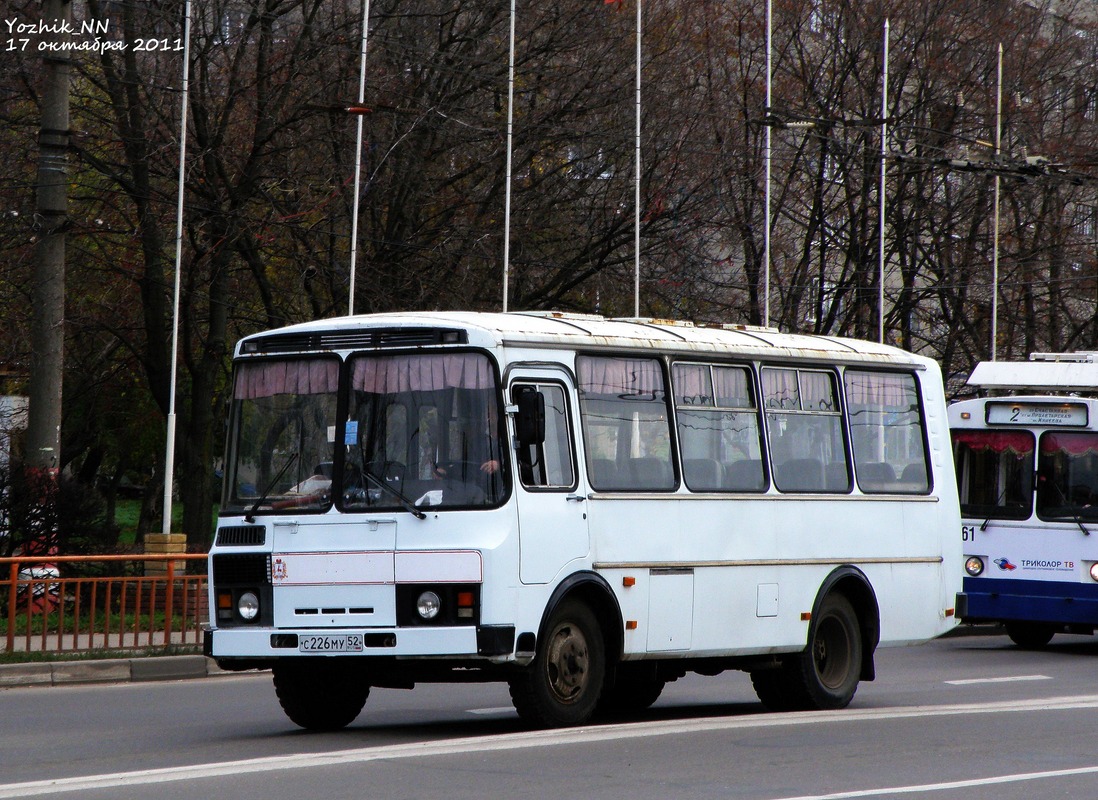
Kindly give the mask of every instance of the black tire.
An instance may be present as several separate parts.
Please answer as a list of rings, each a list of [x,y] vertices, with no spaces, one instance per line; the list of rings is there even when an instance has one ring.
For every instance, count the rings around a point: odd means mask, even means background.
[[[1005,624],[1006,634],[1018,646],[1025,649],[1039,649],[1048,645],[1056,632],[1053,626],[1039,623],[1031,623],[1014,622]]]
[[[555,728],[582,725],[594,714],[603,688],[606,667],[605,648],[600,627],[592,611],[583,603],[572,600],[564,602],[553,611],[546,626],[546,635],[539,644],[533,662],[510,680],[509,687],[513,704],[521,719],[538,727]]]
[[[805,692],[812,708],[821,710],[845,708],[851,702],[857,689],[861,672],[863,643],[857,615],[848,599],[841,594],[829,594],[823,601],[813,621],[808,646],[796,663]]]
[[[780,712],[798,710],[807,707],[807,701],[802,690],[800,690],[789,667],[754,671],[750,675],[754,689],[758,698],[769,711]]]
[[[361,711],[369,694],[369,687],[363,675],[344,665],[317,658],[302,662],[280,662],[273,667],[273,680],[277,696],[281,706],[289,719],[302,728],[313,731],[330,731],[342,729],[352,722]]]
[[[830,594],[823,600],[810,628],[808,644],[803,652],[785,662],[781,668],[751,672],[751,679],[757,695],[768,709],[775,711],[842,709],[852,701],[860,679],[863,649],[861,632],[856,613],[848,599],[841,594]]]
[[[666,685],[666,681],[628,668],[620,668],[613,688],[605,687],[598,703],[597,713],[610,716],[618,716],[638,713],[647,709],[656,702]]]

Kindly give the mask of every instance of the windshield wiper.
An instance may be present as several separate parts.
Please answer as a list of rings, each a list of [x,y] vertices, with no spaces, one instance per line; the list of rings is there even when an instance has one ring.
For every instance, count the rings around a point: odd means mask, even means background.
[[[297,458],[298,454],[294,451],[290,456],[280,470],[270,482],[255,503],[244,516],[244,520],[249,523],[254,523],[254,515],[260,506],[267,498],[275,486],[285,473],[289,467]]]
[[[1084,535],[1089,536],[1090,532],[1083,522],[1078,512],[1076,505],[1070,502],[1068,498],[1058,484],[1050,481],[1050,484],[1056,493],[1062,503],[1062,510],[1067,513],[1057,514],[1053,514],[1049,516],[1064,518],[1069,516],[1077,525]],[[1038,514],[1041,510],[1039,505]]]
[[[369,470],[363,467],[362,471],[369,481],[381,489],[388,492],[398,499],[403,508],[414,515],[419,519],[426,519],[427,515],[421,510],[405,495],[400,490],[384,481]]]
[[[1002,507],[1008,491],[1008,487],[1004,487],[996,500],[992,509],[997,509]],[[983,522],[980,526],[979,530],[982,532],[986,530],[989,524],[995,516],[994,517],[994,510]]]

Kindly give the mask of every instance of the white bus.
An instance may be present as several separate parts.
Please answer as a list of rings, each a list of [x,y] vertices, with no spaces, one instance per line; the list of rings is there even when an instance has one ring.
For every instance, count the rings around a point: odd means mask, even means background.
[[[596,714],[646,709],[669,682],[689,672],[748,671],[760,699],[772,709],[842,708],[850,702],[860,681],[873,679],[876,646],[922,642],[950,630],[961,573],[958,507],[940,370],[928,359],[877,344],[752,328],[549,313],[422,313],[374,315],[312,322],[249,336],[236,349],[225,485],[216,539],[209,556],[211,620],[205,651],[225,669],[271,668],[279,701],[292,722],[309,729],[336,729],[356,719],[372,687],[412,687],[417,682],[506,681],[520,718],[535,726],[580,725]]]
[[[1098,480],[1098,383],[1098,353],[1050,354],[1033,354],[1029,362],[981,362],[967,381],[973,387],[996,395],[955,402],[949,409],[962,514],[961,536],[966,557],[963,593],[958,598],[957,613],[963,623],[1003,623],[1007,634],[1018,645],[1032,648],[1045,646],[1057,632],[1093,633],[1098,621],[1098,535]]]

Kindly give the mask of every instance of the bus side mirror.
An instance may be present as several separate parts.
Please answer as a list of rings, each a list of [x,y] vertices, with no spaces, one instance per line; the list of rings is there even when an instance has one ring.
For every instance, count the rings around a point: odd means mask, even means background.
[[[545,439],[545,399],[541,393],[531,387],[520,392],[517,397],[516,437],[520,446],[529,446],[541,444]]]

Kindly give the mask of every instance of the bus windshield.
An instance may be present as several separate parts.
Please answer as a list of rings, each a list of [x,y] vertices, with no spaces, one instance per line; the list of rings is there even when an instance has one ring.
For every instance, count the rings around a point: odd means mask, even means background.
[[[339,374],[339,362],[331,357],[286,361],[258,361],[240,364],[235,374],[232,415],[233,429],[222,510],[227,513],[293,508],[301,510],[321,510],[329,506],[335,454],[335,435]]]
[[[1037,515],[1044,519],[1060,518],[1098,520],[1098,433],[1085,433],[1047,432],[1041,435],[1038,462]]]
[[[421,508],[497,506],[505,496],[499,387],[490,360],[479,352],[356,357],[350,360],[348,417],[343,440],[346,462],[342,502],[345,510],[414,505]]]
[[[967,517],[993,519],[1027,519],[1031,516],[1033,504],[1033,459],[1035,440],[1032,433],[1023,431],[953,430],[954,453],[957,469],[962,515]]]
[[[475,352],[386,356],[364,355],[350,359],[341,390],[339,360],[324,358],[240,363],[234,386],[233,428],[223,511],[228,514],[327,510],[334,503],[343,511],[481,507],[498,505],[505,497],[501,396],[495,372],[487,356]],[[341,394],[346,395],[347,414],[341,425],[336,413]]]

